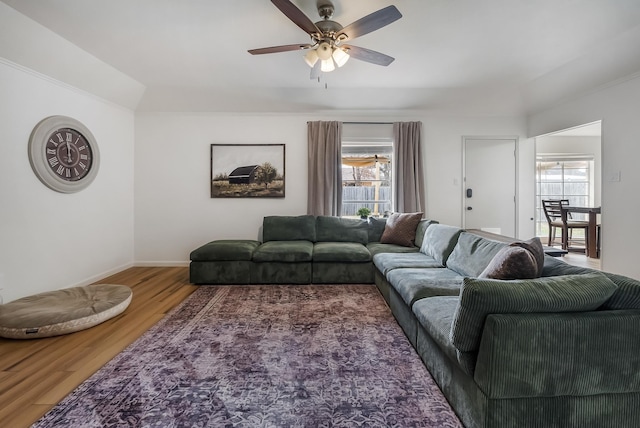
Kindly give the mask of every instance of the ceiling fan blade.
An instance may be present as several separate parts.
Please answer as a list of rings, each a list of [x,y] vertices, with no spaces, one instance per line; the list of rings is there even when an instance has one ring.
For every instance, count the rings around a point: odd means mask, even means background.
[[[274,5],[284,14],[292,21],[303,30],[309,34],[322,33],[313,22],[296,6],[288,0],[271,0]]]
[[[282,52],[307,49],[313,45],[309,44],[292,44],[290,45],[285,45],[269,47],[248,50],[249,54],[255,55],[275,53]]]
[[[387,66],[393,62],[394,58],[376,51],[356,46],[350,45],[342,45],[342,46],[352,58],[378,65]]]
[[[353,39],[369,33],[385,26],[401,18],[403,16],[395,6],[391,5],[370,14],[354,22],[343,28],[340,34],[345,34],[349,39]]]

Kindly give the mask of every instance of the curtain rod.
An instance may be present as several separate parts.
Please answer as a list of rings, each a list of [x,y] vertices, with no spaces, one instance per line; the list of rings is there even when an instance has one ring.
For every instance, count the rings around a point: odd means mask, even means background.
[[[356,125],[365,124],[383,124],[387,125],[391,124],[391,125],[395,122],[343,122],[343,124],[358,124]]]

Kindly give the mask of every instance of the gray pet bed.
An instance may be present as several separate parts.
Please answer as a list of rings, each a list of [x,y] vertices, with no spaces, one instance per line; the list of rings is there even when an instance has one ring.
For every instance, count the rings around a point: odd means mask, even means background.
[[[98,284],[58,290],[25,297],[0,306],[0,337],[15,339],[24,339],[48,337],[70,333],[86,329],[101,323],[123,312],[131,302],[132,290],[125,285]]]

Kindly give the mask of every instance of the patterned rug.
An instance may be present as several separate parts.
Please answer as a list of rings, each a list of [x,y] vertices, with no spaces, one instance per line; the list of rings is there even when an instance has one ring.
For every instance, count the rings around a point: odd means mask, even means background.
[[[272,285],[268,286],[202,286],[157,324],[80,386],[33,426],[38,427],[309,427],[462,427],[460,423],[373,285],[335,285],[291,286]]]

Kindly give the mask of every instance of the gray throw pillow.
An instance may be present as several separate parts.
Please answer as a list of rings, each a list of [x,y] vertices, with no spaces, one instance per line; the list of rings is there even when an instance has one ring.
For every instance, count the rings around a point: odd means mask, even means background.
[[[402,246],[409,247],[414,246],[415,235],[418,224],[422,218],[423,214],[421,211],[417,213],[394,213],[387,220],[384,231],[380,239],[381,243],[401,245]]]
[[[493,258],[488,265],[479,276],[479,278],[487,278],[507,280],[520,279],[531,279],[537,277],[538,266],[536,260],[530,252],[523,248],[515,246],[506,246],[501,249]]]
[[[538,269],[537,272],[536,277],[542,276],[545,255],[543,247],[539,237],[534,237],[526,241],[520,241],[509,244],[512,246],[518,246],[526,249],[532,254],[536,261]]]
[[[522,242],[514,242],[503,248],[495,255],[488,265],[478,277],[508,280],[515,279],[530,279],[540,277],[544,263],[544,252],[540,241],[538,237]]]

